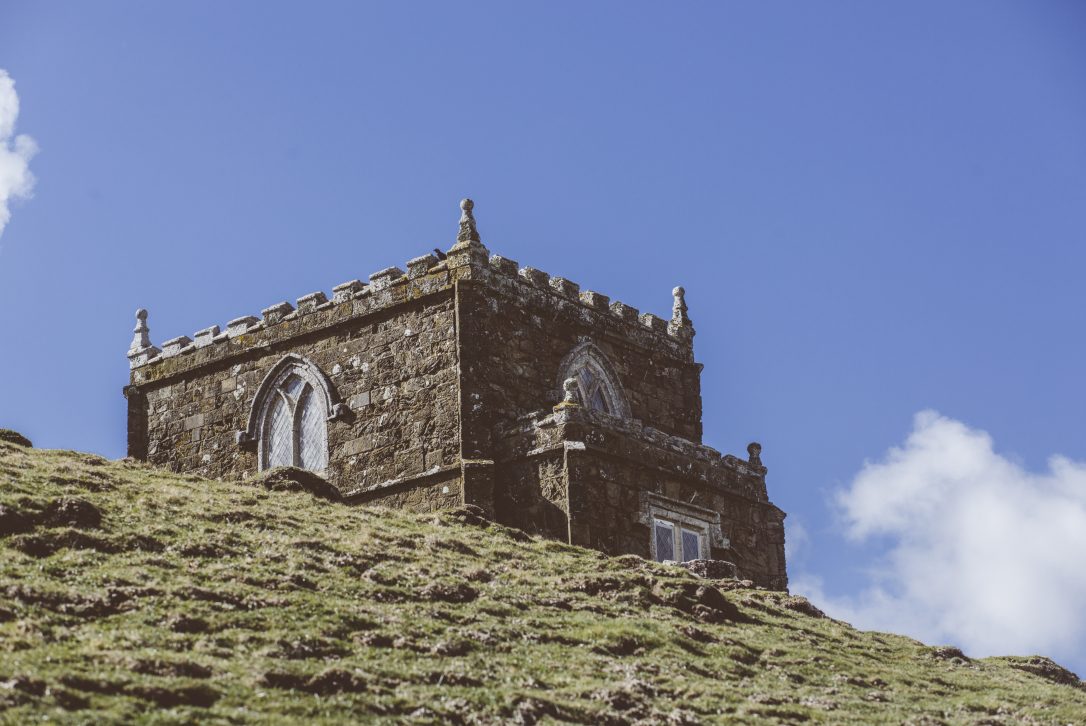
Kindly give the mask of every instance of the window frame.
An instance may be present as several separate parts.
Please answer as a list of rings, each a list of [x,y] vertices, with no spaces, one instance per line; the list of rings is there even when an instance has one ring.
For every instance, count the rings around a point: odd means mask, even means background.
[[[587,409],[604,415],[626,419],[631,417],[630,408],[619,376],[607,357],[597,345],[589,340],[583,340],[565,356],[560,366],[555,395],[560,401],[564,381],[572,377],[575,381],[581,404]],[[596,395],[600,396],[606,406],[606,410],[594,407],[591,402]],[[586,387],[582,375],[582,371],[587,371],[593,379],[590,386]]]
[[[697,559],[708,559],[708,525],[705,529],[698,528],[688,522],[680,522],[654,514],[652,521],[652,556],[654,561],[659,562],[670,561],[685,562]],[[657,530],[662,527],[670,528],[672,551],[669,556],[661,557],[659,551],[659,534]],[[685,552],[684,533],[693,534],[697,539],[697,556],[688,559],[684,559]]]
[[[301,468],[319,473],[326,471],[328,464],[327,421],[323,419],[323,442],[320,442],[323,465],[318,468],[309,468],[303,464],[303,429],[302,418],[305,414],[308,406],[320,407],[323,393],[303,376],[291,367],[277,382],[274,388],[267,392],[268,399],[260,427],[259,465],[261,472],[273,468],[271,462],[273,453],[271,439],[275,432],[272,425],[277,403],[282,402],[286,407],[290,421],[289,448],[290,466]],[[293,379],[297,379],[302,383],[294,395],[286,389]]]
[[[284,356],[265,375],[253,398],[246,430],[238,433],[238,442],[243,445],[250,444],[255,448],[257,470],[262,471],[269,469],[269,417],[277,402],[285,401],[290,417],[290,457],[291,465],[324,475],[330,463],[331,453],[329,445],[329,422],[350,415],[347,407],[339,401],[338,396],[327,377],[315,364],[299,355],[290,353]],[[318,449],[320,468],[303,467],[302,456],[303,443],[299,429],[301,416],[309,410],[305,404],[307,395],[311,398],[312,414],[319,418],[323,426],[323,438]],[[302,381],[294,397],[287,395],[284,387],[295,375]]]
[[[659,520],[678,528],[673,530],[673,550],[669,559],[674,559],[677,553],[681,558],[681,548],[676,554],[674,540],[676,535],[681,539],[682,530],[685,529],[699,536],[698,550],[700,559],[712,559],[714,550],[725,550],[731,547],[730,542],[722,530],[720,512],[686,500],[679,500],[651,491],[642,491],[640,495],[640,513],[637,521],[644,526],[649,535],[648,554],[651,559],[658,561],[656,542],[656,521]]]

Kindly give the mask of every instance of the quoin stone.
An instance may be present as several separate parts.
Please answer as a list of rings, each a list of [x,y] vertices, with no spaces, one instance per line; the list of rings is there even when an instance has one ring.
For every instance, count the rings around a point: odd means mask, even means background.
[[[424,511],[467,504],[479,506],[494,520],[533,533],[613,554],[634,554],[660,561],[716,560],[733,563],[736,575],[768,588],[786,588],[783,512],[768,499],[760,444],[750,444],[747,459],[722,454],[702,442],[701,366],[693,357],[694,332],[683,287],[673,288],[670,320],[640,311],[564,279],[490,253],[479,234],[472,200],[463,200],[455,242],[446,253],[415,256],[402,268],[391,266],[335,286],[331,298],[320,291],[262,308],[262,318],[246,315],[188,336],[175,336],[160,350],[151,343],[146,310],[139,310],[130,350],[130,383],[127,387],[129,455],[175,471],[236,480],[281,464],[313,469],[338,489],[345,501]]]

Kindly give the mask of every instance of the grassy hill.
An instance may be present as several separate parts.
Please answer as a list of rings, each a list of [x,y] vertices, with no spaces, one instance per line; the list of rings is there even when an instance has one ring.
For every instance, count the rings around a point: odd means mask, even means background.
[[[468,509],[425,515],[344,506],[289,487],[283,477],[247,483],[216,482],[73,452],[35,450],[0,441],[0,721],[207,723],[386,721],[428,723],[708,723],[726,721],[869,723],[1069,723],[1086,721],[1086,690],[1078,679],[1044,658],[969,659],[951,648],[929,647],[902,636],[857,631],[820,613],[802,598],[741,587],[741,583],[700,580],[683,570],[631,557],[611,558],[488,523]]]

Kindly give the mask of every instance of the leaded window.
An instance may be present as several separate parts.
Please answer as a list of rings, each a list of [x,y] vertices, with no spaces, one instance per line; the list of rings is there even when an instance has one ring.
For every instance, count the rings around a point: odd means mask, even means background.
[[[626,417],[630,414],[618,379],[602,351],[592,343],[587,341],[574,348],[562,363],[558,382],[560,388],[565,388],[565,381],[572,378],[575,383],[579,402],[587,408],[617,417]]]
[[[303,372],[288,370],[266,394],[260,437],[261,470],[279,466],[294,466],[318,472],[326,469],[328,456],[327,435],[327,405],[324,392],[305,377]]]
[[[654,522],[654,560],[661,562],[668,560],[682,562],[703,558],[703,545],[705,541],[705,532],[662,519],[656,518]]]

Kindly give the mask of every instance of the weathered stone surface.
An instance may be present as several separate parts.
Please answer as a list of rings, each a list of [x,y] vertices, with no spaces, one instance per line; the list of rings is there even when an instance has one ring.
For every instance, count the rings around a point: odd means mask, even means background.
[[[249,316],[230,321],[224,335],[215,327],[197,334],[197,341],[162,355],[150,343],[144,318],[138,319],[128,397],[129,455],[170,469],[220,478],[249,479],[260,470],[271,408],[263,408],[268,381],[287,359],[299,361],[334,401],[307,425],[324,434],[327,456],[319,479],[346,501],[426,511],[469,504],[497,522],[613,553],[653,556],[649,500],[673,503],[709,528],[703,556],[734,562],[736,574],[768,588],[785,588],[783,513],[768,501],[759,448],[743,460],[702,445],[700,366],[693,358],[693,332],[682,288],[673,290],[671,321],[635,309],[567,280],[489,253],[478,235],[470,200],[463,201],[458,240],[444,260],[427,255],[375,273],[367,286],[355,280],[335,287],[332,302],[319,292],[299,298],[297,312],[285,303],[265,309],[263,322]],[[603,386],[577,383],[577,395],[563,403],[562,383],[579,375],[570,363],[589,347]],[[284,474],[266,475],[273,486],[303,486]]]
[[[335,487],[315,473],[295,467],[278,467],[262,472],[251,480],[252,484],[274,491],[288,491],[297,492],[304,491],[318,497],[334,501],[338,501],[341,497],[339,492]]]
[[[698,559],[681,563],[683,567],[696,576],[707,579],[731,579],[737,577],[737,569],[734,563],[723,560],[714,560]]]
[[[8,429],[0,429],[0,441],[3,441],[25,447],[32,447],[32,442],[26,437],[16,431]]]

